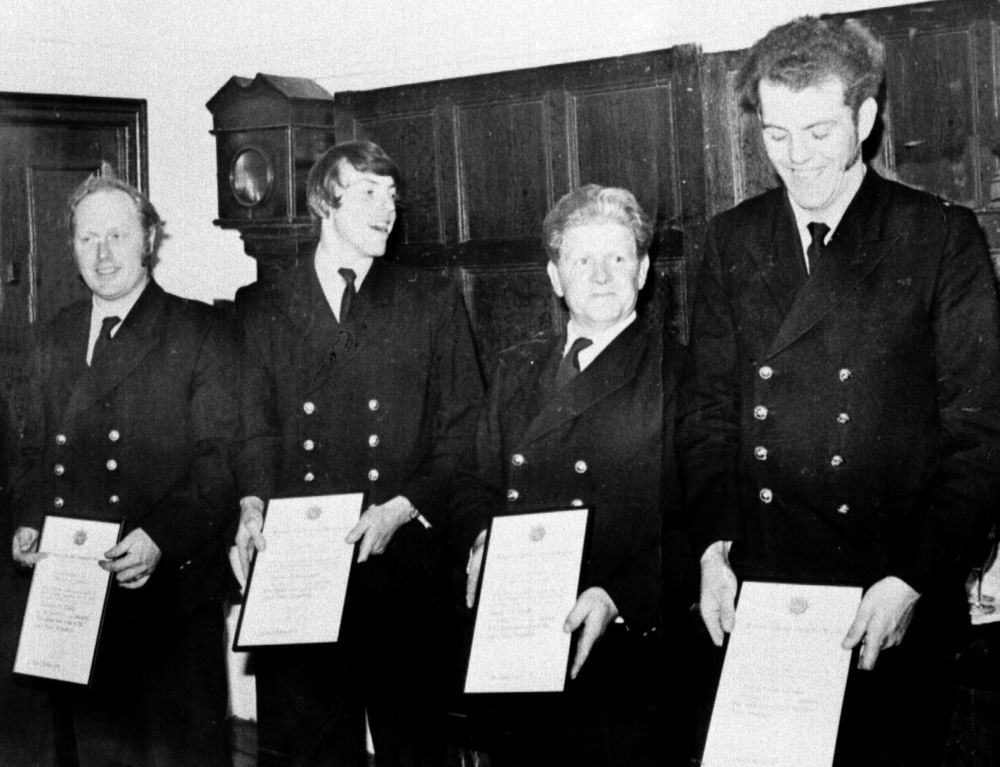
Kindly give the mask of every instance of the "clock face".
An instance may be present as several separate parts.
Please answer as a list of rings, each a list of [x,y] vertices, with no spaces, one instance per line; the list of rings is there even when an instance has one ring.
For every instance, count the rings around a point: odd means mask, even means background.
[[[230,172],[230,186],[237,201],[242,205],[252,207],[261,203],[269,195],[273,182],[273,172],[270,160],[261,150],[254,148],[246,148],[237,153],[233,160]]]

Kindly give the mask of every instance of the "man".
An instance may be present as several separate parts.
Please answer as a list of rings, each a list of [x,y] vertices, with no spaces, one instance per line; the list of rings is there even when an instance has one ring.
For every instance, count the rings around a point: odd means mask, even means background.
[[[664,401],[672,427],[673,393],[681,358],[679,346],[664,338],[655,313],[639,316],[636,302],[648,276],[653,225],[629,191],[590,184],[569,193],[558,201],[543,222],[543,239],[549,258],[547,268],[554,292],[564,299],[570,315],[564,331],[524,342],[503,352],[478,429],[476,475],[460,480],[457,501],[466,513],[484,521],[493,513],[588,505],[595,516],[580,597],[566,616],[564,630],[578,634],[567,690],[558,696],[520,696],[494,701],[485,714],[494,736],[489,758],[495,765],[664,765],[664,730],[673,722],[656,703],[662,695],[660,626],[662,588],[660,547],[662,516],[674,470],[670,438],[664,439]],[[478,537],[470,563],[466,601],[473,606],[486,530]],[[671,680],[669,697],[681,702],[680,674]],[[670,615],[670,632],[678,631],[679,610]],[[675,738],[670,740],[676,756],[683,750]]]
[[[230,763],[225,725],[227,707],[221,598],[229,582],[225,556],[226,535],[235,501],[227,454],[237,429],[236,397],[230,385],[237,360],[229,331],[209,307],[167,294],[153,281],[150,270],[162,232],[162,222],[150,201],[136,189],[116,179],[92,177],[75,189],[69,204],[72,247],[78,270],[93,296],[61,311],[39,338],[35,388],[41,419],[26,432],[22,470],[13,489],[13,507],[18,526],[13,539],[14,561],[29,566],[37,560],[38,535],[45,514],[123,521],[123,536],[99,564],[114,576],[91,689],[53,684],[59,763],[67,765],[224,765]]]
[[[842,646],[857,650],[857,664],[849,679],[837,750],[837,764],[933,764],[947,716],[945,668],[948,630],[964,611],[963,576],[998,500],[1000,445],[1000,360],[996,290],[985,243],[971,212],[882,178],[862,161],[861,147],[877,120],[876,94],[884,73],[882,49],[860,25],[802,18],[773,30],[752,48],[737,84],[745,107],[759,116],[765,150],[783,185],[719,216],[711,223],[694,312],[691,351],[680,395],[679,455],[686,502],[694,520],[694,544],[701,557],[701,614],[716,645],[732,627],[737,577],[860,585],[865,592]]]
[[[481,400],[481,384],[466,315],[456,291],[442,278],[389,263],[381,258],[395,222],[399,169],[380,147],[369,142],[348,142],[333,147],[316,162],[307,179],[308,202],[321,231],[316,253],[273,281],[242,290],[236,299],[244,335],[242,374],[242,446],[238,462],[242,512],[236,543],[245,571],[253,550],[263,548],[262,515],[267,498],[365,491],[370,505],[344,543],[359,547],[337,645],[267,649],[256,653],[261,736],[280,733],[280,741],[263,745],[289,752],[295,765],[365,765],[365,726],[367,713],[379,765],[443,764],[443,725],[448,632],[447,570],[442,542],[453,533],[470,545],[475,531],[463,535],[449,520],[448,493],[458,462],[471,451],[475,414]]]

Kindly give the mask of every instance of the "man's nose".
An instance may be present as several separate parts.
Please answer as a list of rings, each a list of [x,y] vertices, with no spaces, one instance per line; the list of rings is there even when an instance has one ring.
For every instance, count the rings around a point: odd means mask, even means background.
[[[592,281],[603,284],[610,279],[610,272],[606,264],[601,260],[595,260],[591,276]]]
[[[804,137],[789,136],[788,143],[788,154],[790,162],[797,164],[803,163],[808,160],[812,153],[811,141]]]

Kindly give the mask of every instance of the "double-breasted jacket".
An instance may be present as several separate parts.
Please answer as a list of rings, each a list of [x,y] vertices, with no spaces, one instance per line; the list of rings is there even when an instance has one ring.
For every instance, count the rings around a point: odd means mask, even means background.
[[[671,340],[665,366],[662,330],[648,325],[641,317],[626,328],[571,383],[556,391],[554,381],[566,336],[543,336],[512,347],[502,354],[477,431],[477,471],[475,477],[462,477],[456,500],[483,523],[491,513],[586,505],[592,507],[593,518],[582,589],[599,585],[608,592],[628,626],[642,633],[658,625],[662,587],[660,547],[665,494],[665,472],[673,470],[664,443],[664,401],[671,402],[680,355]]]
[[[870,169],[823,254],[806,275],[799,235],[783,188],[763,194],[712,220],[694,309],[691,347],[679,400],[679,453],[685,501],[693,518],[697,554],[715,540],[734,540],[733,558],[738,574],[868,585],[887,575],[897,576],[922,593],[959,569],[979,541],[1000,497],[1000,356],[997,290],[984,240],[972,212],[881,177]]]
[[[91,311],[90,300],[63,309],[39,336],[33,384],[38,406],[23,440],[21,473],[13,492],[16,523],[40,529],[45,514],[124,521],[124,532],[141,527],[160,548],[163,556],[149,582],[131,596],[148,601],[163,614],[190,610],[219,595],[230,582],[225,552],[235,517],[235,485],[228,461],[238,428],[236,389],[237,358],[230,324],[207,305],[172,296],[150,281],[93,369],[86,364]]]
[[[467,318],[456,290],[441,277],[397,265],[375,258],[345,324],[338,323],[324,296],[311,259],[298,264],[273,282],[257,284],[237,295],[237,308],[243,330],[242,396],[242,447],[237,465],[242,495],[267,497],[365,491],[369,504],[379,504],[403,494],[439,534],[451,529],[448,495],[457,465],[470,453],[476,413],[482,398],[482,385]]]

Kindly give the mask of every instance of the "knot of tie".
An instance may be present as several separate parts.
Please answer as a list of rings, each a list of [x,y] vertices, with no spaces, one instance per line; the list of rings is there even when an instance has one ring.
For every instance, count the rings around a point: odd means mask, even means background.
[[[342,324],[346,319],[351,307],[357,295],[355,284],[356,276],[356,272],[349,268],[339,268],[338,272],[345,281],[345,288],[342,295],[339,316],[339,320]]]
[[[573,342],[561,360],[557,371],[555,385],[557,389],[562,388],[575,378],[580,373],[579,353],[594,343],[591,339],[583,337],[578,337]]]
[[[106,348],[112,340],[112,332],[117,325],[121,322],[121,318],[117,316],[107,316],[102,320],[102,324],[91,355],[91,368],[95,365]]]

